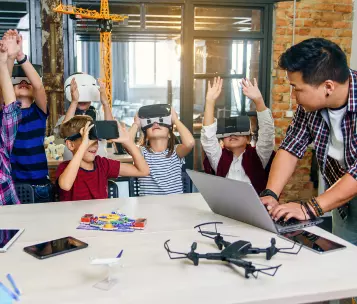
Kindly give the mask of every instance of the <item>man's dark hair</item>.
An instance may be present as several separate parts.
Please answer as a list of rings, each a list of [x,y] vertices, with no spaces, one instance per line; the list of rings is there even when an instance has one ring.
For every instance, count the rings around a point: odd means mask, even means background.
[[[331,80],[340,83],[345,83],[348,79],[350,74],[346,56],[345,54],[338,45],[328,40],[321,38],[311,38],[303,41],[289,48],[286,52],[282,54],[279,60],[279,66],[280,68],[289,72],[301,72],[304,82],[310,85],[317,86],[327,80]]]

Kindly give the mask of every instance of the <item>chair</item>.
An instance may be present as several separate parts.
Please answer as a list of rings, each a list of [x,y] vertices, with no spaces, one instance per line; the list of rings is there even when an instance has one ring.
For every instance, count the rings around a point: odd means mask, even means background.
[[[129,181],[129,196],[132,197],[138,197],[139,195],[140,188],[139,183],[137,178],[130,178]]]
[[[19,199],[22,205],[23,204],[31,204],[35,203],[34,190],[30,184],[15,184],[15,190]]]
[[[114,182],[116,181],[110,180],[108,180],[108,198],[118,198],[119,196],[119,192],[118,185]]]
[[[192,182],[186,171],[182,171],[182,175],[183,189],[183,193],[192,193]]]

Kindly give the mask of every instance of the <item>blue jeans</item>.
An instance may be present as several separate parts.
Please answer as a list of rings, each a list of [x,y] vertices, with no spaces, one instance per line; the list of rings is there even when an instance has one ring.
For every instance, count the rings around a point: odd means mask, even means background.
[[[51,184],[48,184],[44,185],[32,185],[32,186],[34,190],[35,203],[42,203],[53,202],[54,200],[53,189]]]
[[[337,209],[332,211],[332,233],[353,244],[357,246],[357,196],[349,202],[349,206],[347,219],[343,220],[339,214]]]

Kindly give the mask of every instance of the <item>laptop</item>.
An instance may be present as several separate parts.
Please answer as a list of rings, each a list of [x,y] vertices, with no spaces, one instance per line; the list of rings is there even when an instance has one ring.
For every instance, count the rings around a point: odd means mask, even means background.
[[[252,185],[248,183],[203,173],[187,169],[186,171],[194,184],[198,189],[210,208],[214,213],[228,217],[257,227],[266,230],[279,234],[303,229],[304,228],[316,225],[324,221],[320,218],[313,220],[301,221],[294,219],[284,223],[282,221],[274,222],[264,206]]]

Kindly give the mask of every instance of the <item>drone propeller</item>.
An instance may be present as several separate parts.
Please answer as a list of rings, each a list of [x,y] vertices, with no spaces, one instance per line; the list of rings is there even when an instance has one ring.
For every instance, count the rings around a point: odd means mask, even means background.
[[[232,237],[239,237],[239,236],[227,234],[225,234],[209,231],[201,231],[203,230],[199,231],[202,235],[204,234],[208,235],[212,235],[216,236],[218,235]]]

